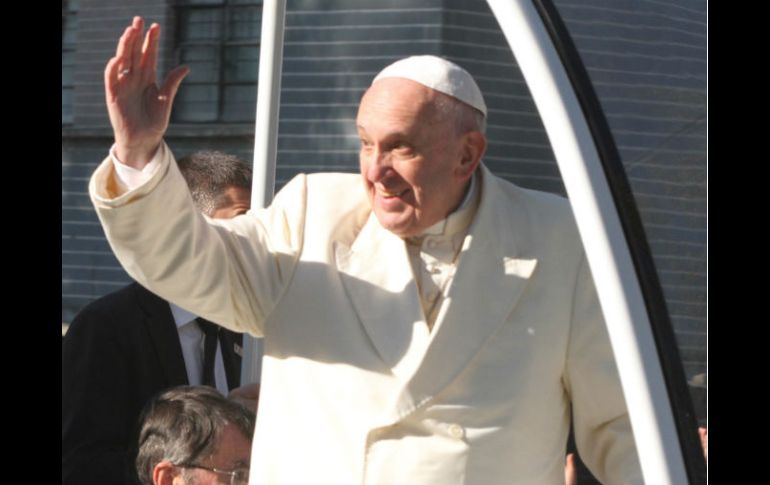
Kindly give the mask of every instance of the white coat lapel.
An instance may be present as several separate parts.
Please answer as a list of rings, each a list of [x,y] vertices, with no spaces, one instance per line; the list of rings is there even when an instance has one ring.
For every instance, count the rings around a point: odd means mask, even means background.
[[[372,213],[352,245],[348,246],[341,242],[335,242],[335,260],[344,288],[352,302],[358,316],[378,353],[395,374],[405,382],[412,375],[424,352],[430,338],[424,319],[404,242],[401,238],[382,228]]]
[[[528,283],[537,263],[536,259],[527,257],[529,222],[526,212],[521,208],[514,209],[500,202],[506,199],[491,173],[482,166],[482,198],[475,218],[465,239],[455,276],[437,319],[434,334],[420,367],[405,390],[411,395],[402,397],[418,406],[426,403],[457,377],[495,331],[503,325]]]

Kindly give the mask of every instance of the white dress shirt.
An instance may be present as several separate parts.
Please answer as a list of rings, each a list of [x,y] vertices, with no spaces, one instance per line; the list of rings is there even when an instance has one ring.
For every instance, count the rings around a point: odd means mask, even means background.
[[[136,169],[125,164],[118,159],[115,152],[115,144],[110,149],[110,153],[116,173],[116,179],[118,184],[122,190],[131,190],[138,187],[151,178],[160,165],[160,157],[164,145],[162,143],[161,146],[157,151],[149,163],[141,170]]]
[[[188,378],[190,385],[201,385],[203,380],[204,334],[195,321],[197,316],[169,302],[170,308],[175,321],[179,337]],[[216,387],[219,392],[226,396],[229,392],[222,354],[220,341],[216,349],[214,372]]]
[[[405,239],[409,258],[419,293],[421,304],[428,328],[432,330],[456,271],[459,253],[471,222],[478,206],[480,195],[476,173],[471,180],[470,186],[460,206],[447,217],[427,229],[418,236]]]

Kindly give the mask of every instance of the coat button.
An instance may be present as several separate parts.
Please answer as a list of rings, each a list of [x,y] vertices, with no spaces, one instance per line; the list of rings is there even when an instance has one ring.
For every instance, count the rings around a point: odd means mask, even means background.
[[[457,424],[451,424],[448,428],[448,432],[450,436],[456,439],[462,439],[464,436],[464,431],[463,427]]]

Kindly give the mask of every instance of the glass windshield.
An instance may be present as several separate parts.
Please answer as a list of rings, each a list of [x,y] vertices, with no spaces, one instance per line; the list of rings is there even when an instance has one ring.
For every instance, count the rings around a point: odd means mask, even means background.
[[[707,125],[706,1],[627,1],[589,0],[585,1],[555,0],[555,4],[568,29],[593,85],[615,141],[637,205],[662,287],[699,424],[705,427],[706,413],[707,251]]]

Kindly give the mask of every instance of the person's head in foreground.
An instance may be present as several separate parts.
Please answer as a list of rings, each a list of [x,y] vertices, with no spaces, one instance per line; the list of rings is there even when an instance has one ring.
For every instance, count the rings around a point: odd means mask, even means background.
[[[255,414],[238,403],[226,399],[214,389],[206,386],[180,386],[164,392],[149,402],[145,407],[140,418],[140,423],[136,469],[142,485],[212,485],[216,484],[247,485],[249,474],[251,443],[255,424]]]

